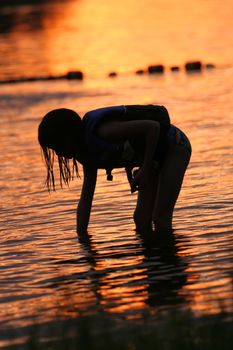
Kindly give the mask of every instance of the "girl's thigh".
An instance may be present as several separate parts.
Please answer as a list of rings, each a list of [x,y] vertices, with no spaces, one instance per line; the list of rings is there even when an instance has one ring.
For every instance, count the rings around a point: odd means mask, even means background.
[[[160,171],[158,188],[156,197],[156,201],[154,211],[154,219],[161,220],[165,219],[166,220],[171,220],[174,207],[180,192],[186,170],[189,163],[190,158],[191,154],[184,146],[180,145],[172,144],[169,148],[167,155],[164,161]]]

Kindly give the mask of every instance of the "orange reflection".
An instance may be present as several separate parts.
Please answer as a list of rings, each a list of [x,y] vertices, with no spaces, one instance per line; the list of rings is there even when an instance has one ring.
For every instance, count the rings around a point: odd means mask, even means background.
[[[9,37],[16,52],[25,64],[26,73],[34,70],[42,72],[48,71],[53,74],[60,74],[75,69],[81,69],[88,75],[102,76],[110,71],[127,72],[153,64],[160,63],[167,65],[182,65],[186,60],[193,59],[211,60],[216,63],[221,62],[231,62],[232,53],[231,34],[228,29],[231,25],[232,19],[227,10],[227,5],[219,6],[219,1],[196,1],[188,4],[185,0],[157,0],[155,4],[154,0],[147,0],[142,2],[133,0],[125,0],[123,5],[113,0],[100,1],[96,0],[76,1],[44,5],[38,26],[30,33],[24,23],[16,25],[14,33]],[[219,28],[222,24],[222,15],[224,19],[224,26],[221,33],[221,40],[225,40],[227,49],[219,55],[219,50],[212,44],[219,36]],[[31,55],[36,51],[36,59]],[[226,5],[229,0],[225,0]]]
[[[213,260],[209,252],[219,255],[218,248],[219,236],[213,236],[219,225],[208,227],[213,219],[213,212],[218,211],[217,220],[221,222],[220,202],[228,191],[227,200],[231,199],[232,181],[232,158],[226,156],[231,152],[231,132],[228,117],[224,120],[217,115],[222,124],[209,116],[210,124],[215,126],[210,133],[209,127],[203,127],[203,120],[195,121],[185,114],[179,118],[187,118],[194,148],[193,165],[189,171],[190,179],[186,191],[186,201],[182,202],[180,221],[184,221],[183,213],[186,204],[190,204],[191,220],[197,221],[188,233],[191,243],[172,243],[169,251],[157,246],[143,244],[135,235],[132,225],[127,226],[122,218],[126,211],[133,208],[134,200],[129,198],[129,192],[126,183],[121,179],[106,187],[105,176],[100,179],[97,193],[92,228],[95,235],[94,247],[89,247],[87,258],[74,243],[67,243],[75,236],[74,225],[76,198],[80,192],[80,181],[74,184],[79,186],[78,190],[58,192],[49,197],[42,187],[42,175],[44,171],[36,141],[36,117],[51,108],[51,98],[40,106],[36,98],[37,105],[18,116],[11,119],[1,124],[5,176],[1,182],[3,202],[10,207],[10,218],[7,227],[12,239],[25,239],[22,247],[18,244],[17,253],[36,252],[35,266],[31,266],[31,255],[27,259],[28,266],[21,271],[25,280],[22,284],[12,281],[12,289],[16,289],[15,295],[11,290],[13,301],[6,302],[0,313],[3,319],[21,326],[32,321],[28,317],[36,315],[41,323],[59,316],[74,316],[77,310],[87,309],[97,305],[111,312],[123,312],[132,308],[139,310],[149,305],[153,307],[181,297],[180,303],[186,304],[186,297],[192,309],[200,313],[215,313],[221,311],[221,304],[225,310],[232,310],[232,281],[229,277],[214,278],[223,274],[221,270],[213,272]],[[24,54],[28,46],[40,57],[41,65],[36,67],[38,73],[48,70],[56,75],[71,69],[81,68],[89,73],[101,75],[111,69],[124,71],[148,64],[151,58],[172,65],[192,56],[207,53],[203,45],[211,38],[210,31],[218,23],[219,13],[213,14],[217,1],[198,1],[186,4],[181,12],[177,4],[184,5],[184,1],[158,1],[154,7],[154,1],[144,2],[126,0],[124,8],[114,1],[87,0],[80,2],[69,2],[46,15],[42,19],[43,31],[26,36],[21,33],[13,33],[10,38],[18,44],[14,48]],[[201,96],[193,94],[193,89],[188,104],[191,112],[203,115],[203,104],[197,101]],[[83,97],[80,104],[93,106],[99,98],[98,104],[115,102],[115,95],[105,98]],[[221,186],[222,190],[218,198],[217,208],[210,208],[215,190]],[[29,94],[34,89],[31,85],[24,91],[21,84],[17,92],[20,96]],[[25,56],[28,73],[33,71],[34,67],[31,57]],[[229,262],[225,258],[221,265],[222,270],[230,271]],[[137,246],[129,252],[123,243],[127,241]],[[181,34],[181,41],[176,41],[176,48],[172,44],[179,30]],[[227,53],[221,53],[221,58],[216,55],[216,60],[227,60]],[[186,92],[182,83],[179,102],[183,104],[181,97]],[[109,187],[116,203],[109,203]],[[51,257],[61,262],[60,268],[53,262],[49,263]],[[12,255],[12,249],[8,244],[5,257]],[[174,101],[176,95],[166,96],[166,100]],[[66,258],[71,256],[76,262],[66,263]],[[200,32],[205,39],[199,47]],[[148,102],[154,99],[154,90],[148,98]],[[226,238],[222,235],[225,242],[219,250],[227,247]],[[154,86],[150,83],[147,88],[151,91]],[[191,225],[184,222],[184,230]],[[232,219],[228,213],[229,228]],[[35,234],[35,240],[26,240]],[[212,96],[214,91],[208,90],[208,94]],[[145,93],[136,93],[136,98]],[[199,219],[200,212],[205,222]],[[32,295],[34,288],[39,293]],[[184,108],[178,107],[177,114]],[[33,114],[31,121],[26,118]],[[56,104],[61,102],[57,96]],[[201,31],[196,33],[195,26]],[[112,216],[108,220],[109,210]],[[200,237],[197,229],[201,228]],[[217,110],[221,112],[220,103]],[[185,262],[189,256],[191,261]],[[183,15],[189,10],[188,16]],[[122,89],[122,83],[117,86]],[[74,98],[70,103],[76,103]]]

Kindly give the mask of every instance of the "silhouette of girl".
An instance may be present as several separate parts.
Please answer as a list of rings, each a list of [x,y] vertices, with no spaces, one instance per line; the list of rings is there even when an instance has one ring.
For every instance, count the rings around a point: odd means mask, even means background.
[[[112,168],[125,168],[132,192],[138,191],[137,204],[134,213],[134,220],[137,228],[141,230],[151,229],[154,224],[157,229],[171,229],[173,212],[182,184],[183,178],[191,156],[191,145],[185,134],[171,123],[166,107],[153,105],[126,105],[100,108],[86,113],[82,120],[74,110],[62,108],[53,110],[46,114],[39,125],[38,137],[47,169],[47,178],[46,182],[49,190],[55,189],[55,182],[53,169],[55,153],[57,157],[60,171],[60,185],[69,183],[76,173],[78,177],[78,163],[82,164],[84,177],[81,195],[77,210],[77,232],[86,232],[88,226],[96,183],[98,169],[106,169],[107,179],[112,180]],[[135,167],[138,170],[132,171]]]

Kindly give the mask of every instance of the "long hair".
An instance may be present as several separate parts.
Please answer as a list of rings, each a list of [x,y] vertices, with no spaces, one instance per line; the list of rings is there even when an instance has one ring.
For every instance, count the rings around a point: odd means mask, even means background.
[[[54,166],[55,154],[57,155],[60,177],[60,185],[63,189],[63,183],[68,186],[70,181],[74,179],[75,176],[79,177],[78,166],[77,160],[81,162],[83,150],[83,127],[81,121],[81,119],[77,113],[71,110],[62,108],[63,109],[57,109],[50,112],[45,115],[40,124],[38,130],[38,140],[41,147],[43,157],[47,171],[46,184],[48,191],[56,190],[54,172]],[[65,147],[65,142],[67,138],[77,146],[78,146],[78,153],[69,158],[63,155],[62,152]]]

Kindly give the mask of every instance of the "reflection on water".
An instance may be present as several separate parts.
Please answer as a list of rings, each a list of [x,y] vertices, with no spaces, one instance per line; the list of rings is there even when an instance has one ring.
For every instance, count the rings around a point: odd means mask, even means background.
[[[115,80],[98,78],[81,82],[64,81],[28,83],[1,86],[0,95],[0,187],[1,191],[0,214],[1,236],[0,259],[0,318],[5,337],[10,340],[12,331],[17,339],[23,335],[23,330],[34,324],[52,321],[58,317],[67,318],[87,312],[98,313],[104,311],[130,319],[139,319],[147,312],[153,315],[159,311],[190,310],[196,315],[218,314],[224,310],[226,318],[232,316],[232,270],[233,266],[232,253],[232,171],[233,167],[232,146],[232,68],[223,68],[191,75],[167,73],[161,76],[135,76],[126,73]],[[106,182],[105,173],[100,171],[92,213],[89,236],[76,236],[75,221],[75,211],[81,188],[81,181],[75,181],[69,188],[49,195],[43,186],[45,171],[37,141],[37,127],[41,117],[50,109],[64,107],[76,109],[82,115],[88,110],[107,105],[131,104],[148,103],[163,104],[168,107],[173,122],[187,133],[192,143],[193,154],[175,212],[175,232],[169,234],[145,235],[135,232],[132,218],[136,197],[130,193],[127,181],[121,170],[115,170],[113,183]],[[125,9],[116,3],[101,1],[96,9],[94,0],[50,3],[33,7],[1,8],[1,16],[13,17],[3,27],[0,39],[0,47],[5,54],[0,56],[1,76],[25,73],[31,74],[40,71],[55,73],[79,66],[93,72],[99,71],[104,74],[112,65],[129,71],[131,62],[147,64],[150,56],[167,63],[181,62],[185,55],[192,56],[194,49],[201,53],[207,41],[214,37],[207,49],[218,62],[228,62],[228,32],[220,42],[216,33],[220,18],[226,12],[223,6],[214,11],[219,2],[214,0],[189,4],[197,7],[193,11],[193,24],[199,23],[203,36],[193,31],[184,34],[176,47],[169,45],[179,37],[179,30],[187,29],[187,20],[178,22],[180,27],[172,26],[165,30],[175,13],[179,12],[181,0],[173,3],[157,21],[151,20],[158,8],[149,6],[150,2],[124,1]],[[142,20],[148,34],[140,37]],[[140,38],[136,43],[141,48],[136,50],[132,34]],[[167,0],[156,3],[163,8],[168,4]],[[226,30],[230,16],[228,11],[225,16]],[[160,27],[155,36],[147,35]],[[145,17],[136,16],[136,12],[145,13]],[[133,32],[126,26],[130,21]],[[114,10],[118,16],[109,16]],[[36,17],[34,25],[30,19]],[[96,17],[90,16],[96,10]],[[208,19],[205,13],[212,13]]]
[[[231,65],[232,55],[232,13],[228,10],[231,6],[231,0],[212,0],[189,2],[182,0],[147,0],[142,2],[133,0],[125,0],[123,6],[121,1],[109,0],[75,0],[71,1],[47,1],[33,6],[29,5],[13,7],[1,7],[0,12],[0,51],[5,54],[0,56],[0,78],[26,76],[59,75],[75,69],[82,70],[88,76],[104,76],[110,71],[114,70],[124,73],[146,67],[151,64],[161,63],[167,65],[182,65],[188,60],[200,59],[206,62],[212,62],[220,66]]]
[[[178,248],[176,244],[176,239],[172,232],[163,232],[155,234],[150,232],[147,234],[137,234],[138,238],[133,244],[121,246],[109,255],[102,252],[101,255],[94,249],[92,240],[89,235],[79,235],[79,240],[85,253],[85,257],[89,265],[98,304],[106,311],[115,312],[123,312],[127,311],[130,316],[132,309],[132,303],[135,309],[144,311],[147,306],[158,307],[177,304],[179,308],[186,301],[181,291],[186,282],[186,272],[187,264],[184,257],[179,257],[177,254]],[[111,268],[107,269],[103,262],[108,258],[112,260]],[[124,269],[119,264],[119,260],[123,260],[127,258],[128,263],[124,264]],[[135,316],[138,317],[138,311]]]
[[[143,262],[147,267],[147,272],[146,272],[148,284],[148,299],[147,301],[150,306],[157,307],[163,305],[178,304],[178,307],[185,303],[185,298],[182,294],[182,289],[187,280],[187,272],[186,274],[187,264],[185,258],[178,255],[178,250],[179,250],[175,235],[171,232],[157,232],[157,234],[142,235],[141,237],[145,258]]]
[[[231,70],[216,71],[187,77],[183,72],[176,79],[172,73],[165,78],[156,80],[156,100],[155,95],[155,78],[145,77],[125,77],[116,81],[100,80],[89,82],[50,82],[26,83],[19,86],[2,86],[0,104],[1,109],[0,128],[1,149],[0,154],[1,173],[0,180],[1,195],[0,214],[1,233],[0,266],[0,317],[9,336],[10,328],[22,330],[34,323],[49,322],[58,317],[65,318],[88,312],[96,313],[104,311],[130,319],[140,319],[146,311],[155,315],[159,311],[191,309],[195,315],[218,314],[223,310],[230,315],[233,309],[232,300],[232,169],[233,165],[231,136],[233,131],[233,126],[229,116],[233,107],[230,97],[231,89]],[[92,213],[89,236],[76,237],[75,212],[82,181],[75,181],[70,188],[49,195],[43,186],[45,171],[37,142],[37,126],[42,115],[50,109],[62,106],[77,109],[82,115],[87,110],[103,105],[135,103],[135,99],[139,103],[164,103],[169,108],[173,122],[186,132],[192,141],[193,155],[175,213],[175,232],[170,234],[144,235],[135,232],[132,217],[136,199],[135,195],[131,195],[127,180],[121,170],[114,171],[114,182],[108,183],[104,173],[100,171]]]

